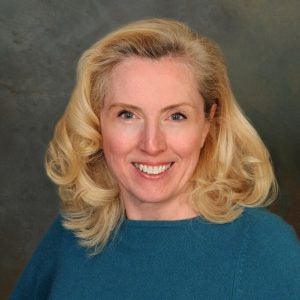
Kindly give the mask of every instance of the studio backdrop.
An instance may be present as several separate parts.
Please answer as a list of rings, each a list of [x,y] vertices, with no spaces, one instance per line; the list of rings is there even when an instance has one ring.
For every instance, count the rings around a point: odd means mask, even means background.
[[[44,172],[44,154],[55,124],[63,112],[68,101],[75,81],[76,64],[82,52],[97,40],[120,25],[146,17],[169,17],[185,22],[197,31],[217,41],[224,52],[234,93],[242,108],[270,150],[280,187],[279,200],[270,208],[300,231],[300,136],[299,132],[300,108],[299,73],[300,67],[300,0],[279,1],[257,0],[175,0],[171,1],[163,0],[150,1],[142,0],[61,0],[1,0],[0,5],[0,142],[1,163],[0,168],[0,222],[1,226],[0,265],[0,298],[5,299],[10,293],[14,284],[46,230],[58,213],[59,203],[56,187],[49,181]]]

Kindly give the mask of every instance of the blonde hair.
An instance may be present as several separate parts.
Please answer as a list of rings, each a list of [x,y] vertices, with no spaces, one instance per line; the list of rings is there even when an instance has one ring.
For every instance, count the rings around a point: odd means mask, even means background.
[[[205,101],[205,111],[208,115],[213,104],[217,104],[217,111],[211,122],[210,130],[201,154],[197,168],[190,185],[190,195],[193,207],[197,213],[208,220],[217,223],[229,222],[237,218],[242,212],[244,207],[255,207],[269,204],[276,196],[277,188],[268,152],[255,130],[247,120],[236,102],[231,89],[222,53],[217,45],[205,37],[200,36],[184,24],[173,20],[159,19],[150,19],[134,22],[111,33],[95,44],[82,55],[78,65],[77,82],[73,94],[64,114],[56,126],[54,137],[50,143],[46,156],[46,169],[48,175],[59,187],[65,227],[75,232],[82,245],[99,251],[105,245],[124,217],[124,208],[119,198],[118,186],[108,168],[102,153],[102,140],[100,124],[100,110],[106,94],[107,85],[112,68],[126,58],[132,56],[138,56],[156,59],[166,56],[183,58],[191,67],[199,84],[199,91]]]

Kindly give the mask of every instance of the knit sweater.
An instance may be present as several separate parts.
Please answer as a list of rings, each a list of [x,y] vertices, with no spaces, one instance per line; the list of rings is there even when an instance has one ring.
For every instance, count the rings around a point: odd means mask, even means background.
[[[294,231],[280,218],[263,209],[246,209],[240,218],[228,224],[213,224],[198,217],[179,221],[141,221],[125,220],[117,232],[100,254],[91,256],[87,250],[79,245],[72,232],[63,228],[61,224],[62,218],[58,217],[44,238],[18,282],[11,299],[31,299],[152,299],[259,299],[300,299],[300,245]]]

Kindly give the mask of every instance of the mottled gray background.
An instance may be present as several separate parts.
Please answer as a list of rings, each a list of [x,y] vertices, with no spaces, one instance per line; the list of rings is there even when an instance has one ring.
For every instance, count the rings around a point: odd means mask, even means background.
[[[300,107],[299,102],[300,98],[299,85],[300,1],[260,0],[190,0],[173,0],[147,1],[135,0],[111,1],[97,0],[91,1],[75,0],[0,0],[0,110],[0,153],[1,157],[0,172],[1,183],[0,188],[1,201],[0,208],[1,237],[0,256],[0,297],[6,298],[20,273],[44,233],[58,211],[58,200],[56,189],[45,176],[43,168],[44,153],[55,123],[64,110],[74,83],[76,63],[81,53],[95,41],[116,27],[127,22],[145,17],[169,17],[184,21],[203,34],[215,39],[221,46],[225,54],[234,91],[242,107],[270,149],[281,188],[280,200],[271,209],[281,215],[300,232],[299,175],[300,154],[299,131]]]

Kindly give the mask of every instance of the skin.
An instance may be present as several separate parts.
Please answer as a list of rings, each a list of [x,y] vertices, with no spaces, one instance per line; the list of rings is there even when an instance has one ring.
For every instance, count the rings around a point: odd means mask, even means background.
[[[120,187],[120,198],[125,207],[127,218],[135,220],[175,220],[191,218],[197,215],[189,204],[186,192],[187,184],[197,166],[201,150],[209,130],[209,123],[204,114],[204,101],[199,92],[196,81],[192,72],[182,59],[177,58],[165,57],[158,60],[136,57],[129,57],[114,67],[112,72],[107,93],[100,116],[103,140],[103,148],[106,160]],[[154,172],[154,166],[163,166],[168,169],[160,173],[158,167],[155,174],[148,174]]]

